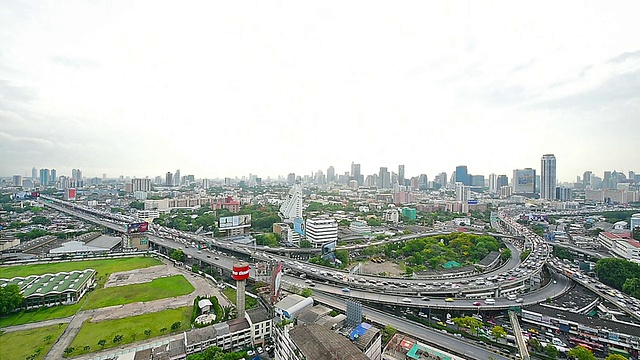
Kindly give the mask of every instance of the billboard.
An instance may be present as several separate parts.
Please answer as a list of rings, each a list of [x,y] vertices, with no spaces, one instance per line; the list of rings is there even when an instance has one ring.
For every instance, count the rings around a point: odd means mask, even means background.
[[[293,226],[293,230],[297,233],[304,236],[305,234],[305,227],[304,220],[301,218],[294,218]]]
[[[220,229],[235,227],[240,227],[238,226],[246,227],[251,226],[251,215],[249,214],[247,215],[239,215],[224,217],[219,218],[218,227]]]
[[[275,265],[273,270],[271,274],[271,283],[270,301],[273,305],[277,302],[280,296],[283,271],[283,264],[279,262],[275,264]]]
[[[336,241],[335,241],[324,244],[322,247],[321,254],[322,254],[322,258],[325,260],[333,261],[335,258],[335,249],[337,244]]]
[[[476,205],[478,204],[478,200],[468,200],[468,204],[471,205]]]
[[[128,225],[127,232],[131,234],[132,233],[142,233],[147,231],[149,223],[147,222],[142,222],[138,223],[133,223]]]

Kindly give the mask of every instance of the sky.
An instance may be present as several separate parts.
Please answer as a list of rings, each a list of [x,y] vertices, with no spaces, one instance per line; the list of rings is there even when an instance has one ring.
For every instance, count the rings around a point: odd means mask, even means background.
[[[81,168],[85,176],[157,176],[177,169],[197,177],[274,176],[292,173],[303,175],[334,166],[338,174],[350,170],[351,161],[361,164],[363,175],[377,173],[381,165],[395,171],[404,163],[407,177],[426,173],[430,179],[442,171],[450,175],[457,165],[467,165],[471,174],[512,174],[513,169],[531,167],[539,170],[542,154],[555,153],[559,181],[573,181],[587,169],[602,177],[603,170],[640,171],[640,1],[545,2],[481,1],[457,2],[307,1],[23,1],[3,0],[0,9],[0,176],[30,175],[31,167],[57,169],[59,175],[70,174],[72,168]]]

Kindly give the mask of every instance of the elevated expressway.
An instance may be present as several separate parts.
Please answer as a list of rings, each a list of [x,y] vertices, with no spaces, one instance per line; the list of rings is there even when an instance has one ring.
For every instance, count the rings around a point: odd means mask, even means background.
[[[440,282],[445,279],[419,279],[378,277],[369,275],[352,275],[332,269],[308,263],[302,264],[287,257],[255,251],[252,247],[247,247],[215,241],[214,245],[219,251],[216,256],[212,256],[211,249],[198,250],[192,246],[184,245],[197,241],[197,236],[180,232],[180,239],[170,239],[147,233],[151,249],[167,255],[174,249],[180,249],[201,267],[208,266],[225,274],[229,274],[236,259],[251,260],[282,261],[289,270],[298,273],[303,273],[317,281],[316,290],[345,297],[344,287],[350,288],[347,296],[365,301],[373,301],[410,307],[425,307],[422,298],[429,296],[428,307],[448,309],[459,308],[477,308],[472,305],[474,298],[495,297],[497,302],[493,305],[482,305],[483,308],[503,309],[516,304],[501,297],[511,293],[522,292],[526,287],[526,282],[535,277],[539,277],[544,267],[525,269],[520,262],[518,249],[514,245],[507,243],[512,252],[512,257],[508,263],[499,268],[486,273],[454,278],[446,274],[446,282],[464,281],[469,283],[455,288],[443,286]],[[118,223],[104,220],[95,213],[88,213],[73,204],[54,199],[54,202],[46,202],[44,205],[122,233],[126,233],[126,222]],[[523,304],[533,304],[563,293],[569,288],[568,284],[561,276],[556,284],[550,284],[543,288],[523,296]],[[476,284],[476,279],[489,277],[520,268],[521,272],[515,275],[513,280],[500,283]],[[541,243],[545,248],[543,253],[545,262],[549,254],[542,239],[533,239],[533,255]],[[427,233],[408,235],[396,241],[403,241],[416,237],[429,236]],[[285,280],[302,285],[299,278],[285,276]],[[527,233],[517,233],[514,238],[531,235]],[[447,297],[456,298],[452,303],[443,300]],[[438,231],[431,234],[443,234]],[[252,268],[252,276],[256,275]]]

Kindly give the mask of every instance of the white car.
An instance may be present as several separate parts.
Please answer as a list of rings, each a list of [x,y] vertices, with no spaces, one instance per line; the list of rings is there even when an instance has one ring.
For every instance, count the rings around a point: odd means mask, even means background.
[[[404,298],[400,301],[407,303],[409,303],[413,301],[409,298]]]

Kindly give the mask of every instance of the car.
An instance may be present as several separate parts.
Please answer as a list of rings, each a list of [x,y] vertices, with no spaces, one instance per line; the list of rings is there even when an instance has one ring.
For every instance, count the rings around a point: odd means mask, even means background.
[[[264,351],[262,347],[258,347],[257,350],[258,354],[262,354]]]
[[[477,302],[473,302],[472,305],[475,306],[480,306],[483,304],[479,301],[475,301]]]
[[[429,301],[431,300],[427,297],[424,297],[420,300],[425,301]]]
[[[400,301],[407,303],[409,303],[413,301],[409,298],[404,298]]]
[[[445,301],[448,302],[452,302],[455,300],[452,298],[446,298]]]
[[[344,288],[343,287],[342,292],[346,292],[344,293],[349,292],[350,292],[350,289],[348,288]]]
[[[522,303],[523,302],[523,298],[518,298],[514,301],[517,303]]]
[[[248,350],[247,353],[248,356],[252,356],[256,354],[255,351],[251,350]]]
[[[437,324],[442,326],[446,326],[446,324],[441,321],[438,321]]]

